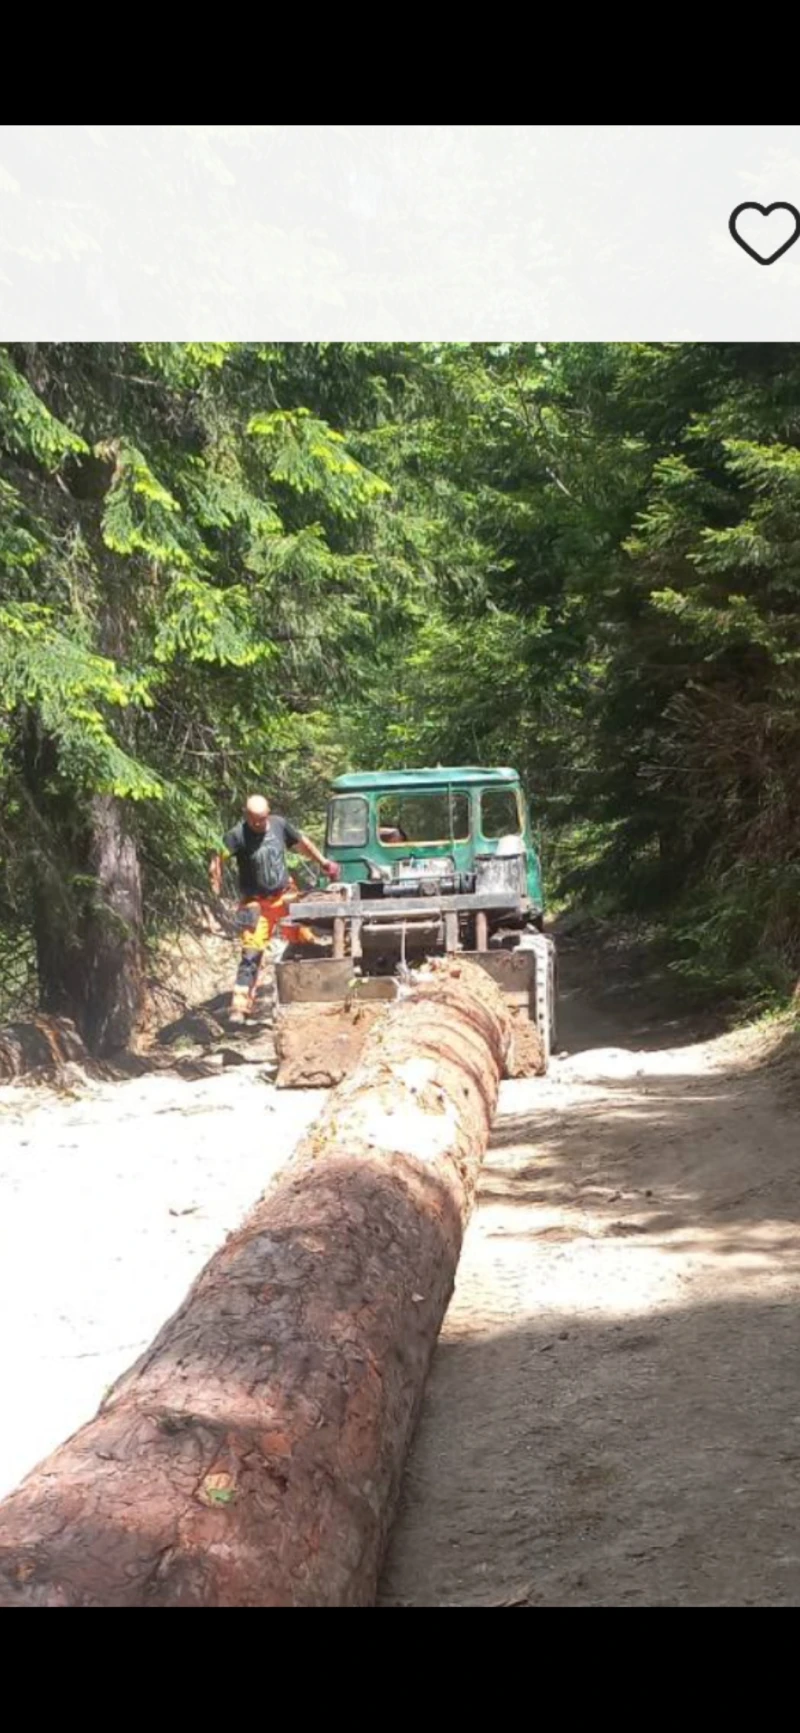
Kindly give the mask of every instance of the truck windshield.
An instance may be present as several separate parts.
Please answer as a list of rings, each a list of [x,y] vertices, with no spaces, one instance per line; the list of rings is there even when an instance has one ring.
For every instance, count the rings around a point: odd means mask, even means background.
[[[466,793],[442,790],[402,793],[383,796],[378,805],[378,838],[387,847],[402,847],[408,844],[436,844],[468,839],[470,833],[469,802]]]

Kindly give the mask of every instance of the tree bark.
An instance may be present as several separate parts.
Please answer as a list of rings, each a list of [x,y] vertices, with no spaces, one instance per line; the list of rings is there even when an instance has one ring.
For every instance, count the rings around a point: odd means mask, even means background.
[[[71,1065],[88,1068],[90,1063],[88,1054],[74,1025],[68,1019],[43,1016],[0,1026],[0,1081],[5,1082],[34,1073],[57,1075]]]
[[[118,1383],[95,1418],[42,1465],[0,1507],[0,1606],[360,1606],[373,1604],[380,1565],[431,1355],[452,1290],[463,1232],[489,1132],[509,1038],[509,1022],[501,994],[482,970],[453,960],[428,971],[369,1035],[357,1071],[331,1095],[325,1110],[271,1190],[207,1266],[182,1306],[135,1368]],[[235,1136],[223,1154],[235,1160]]]
[[[142,1010],[144,991],[141,878],[135,842],[125,827],[121,802],[110,796],[95,796],[90,803],[88,832],[82,840],[78,859],[70,863],[71,871],[81,873],[92,882],[77,889],[72,909],[65,906],[65,894],[58,895],[47,878],[37,890],[35,923],[41,1004],[44,1011],[72,1018],[91,1052],[103,1056],[127,1046]]]

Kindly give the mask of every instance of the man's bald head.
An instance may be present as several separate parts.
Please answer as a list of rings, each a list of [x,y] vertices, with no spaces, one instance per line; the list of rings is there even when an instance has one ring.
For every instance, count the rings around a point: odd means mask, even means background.
[[[251,830],[256,831],[263,831],[266,827],[269,817],[270,809],[268,800],[264,797],[259,795],[249,795],[245,807],[245,820]]]

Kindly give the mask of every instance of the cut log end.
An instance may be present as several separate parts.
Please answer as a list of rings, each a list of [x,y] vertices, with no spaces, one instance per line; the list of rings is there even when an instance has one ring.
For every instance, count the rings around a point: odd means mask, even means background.
[[[544,1075],[546,1070],[543,1041],[536,1026],[525,1013],[519,1013],[511,1019],[511,1037],[506,1064],[505,1075],[510,1078],[526,1078]]]
[[[275,1084],[280,1088],[333,1088],[353,1072],[359,1062],[366,1038],[377,1022],[387,1014],[386,1003],[356,1004],[351,1005],[329,1004],[297,1004],[280,1009],[275,1028],[275,1043],[279,1066]]]

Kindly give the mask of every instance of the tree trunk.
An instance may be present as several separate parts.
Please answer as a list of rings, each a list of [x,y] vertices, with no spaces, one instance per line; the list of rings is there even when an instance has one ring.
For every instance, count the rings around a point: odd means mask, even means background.
[[[88,833],[81,840],[79,857],[69,868],[91,882],[79,887],[68,908],[69,887],[54,887],[50,873],[36,891],[35,923],[41,1004],[44,1011],[72,1018],[91,1052],[101,1056],[119,1050],[128,1044],[143,1005],[142,902],[141,879],[135,843],[125,827],[121,802],[110,796],[95,796],[90,804]]]
[[[182,1307],[134,1369],[117,1384],[97,1416],[30,1476],[0,1508],[0,1605],[83,1606],[364,1606],[374,1601],[379,1568],[432,1352],[452,1289],[463,1232],[491,1122],[509,1037],[508,1017],[499,991],[483,971],[456,961],[430,970],[370,1034],[356,1072],[340,1085],[283,1174],[202,1273]],[[235,1134],[220,1157],[235,1160]]]

